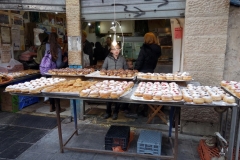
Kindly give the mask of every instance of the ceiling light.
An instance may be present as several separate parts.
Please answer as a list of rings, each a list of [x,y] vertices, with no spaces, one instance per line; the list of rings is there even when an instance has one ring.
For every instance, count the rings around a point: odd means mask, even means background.
[[[91,26],[91,23],[89,21],[88,26]]]

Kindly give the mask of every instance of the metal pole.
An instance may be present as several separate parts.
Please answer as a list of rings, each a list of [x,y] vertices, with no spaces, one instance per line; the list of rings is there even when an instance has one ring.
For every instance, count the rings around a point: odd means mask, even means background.
[[[73,103],[74,117],[74,121],[75,125],[76,135],[78,135],[78,131],[77,122],[77,116],[76,103],[76,99],[73,99]]]
[[[227,158],[228,160],[232,160],[233,156],[234,141],[235,135],[236,123],[237,115],[238,107],[232,107],[232,114],[231,123],[231,127],[229,141],[229,145],[228,149]]]
[[[178,107],[176,107],[175,110],[175,132],[174,147],[174,160],[177,160],[178,156],[178,128],[179,118],[180,114],[179,116],[180,112],[180,108]]]
[[[57,118],[58,130],[59,142],[60,148],[60,152],[63,153],[64,152],[63,147],[62,131],[61,127],[60,112],[60,101],[59,100],[55,100],[54,98],[54,100],[56,104],[56,114]]]

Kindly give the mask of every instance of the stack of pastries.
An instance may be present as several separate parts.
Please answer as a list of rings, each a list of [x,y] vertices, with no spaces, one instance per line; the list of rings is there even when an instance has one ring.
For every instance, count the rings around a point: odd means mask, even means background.
[[[233,103],[235,102],[235,98],[232,96],[228,94],[223,90],[219,87],[203,86],[194,86],[191,84],[189,84],[188,83],[187,88],[182,89],[183,97],[184,101],[188,102],[192,102],[198,104],[208,103],[212,103],[214,101],[223,101],[227,103]]]
[[[221,80],[221,86],[225,88],[234,95],[236,95],[239,99],[240,97],[240,82],[234,81],[227,81],[223,80],[222,82]]]
[[[64,92],[71,93],[75,93],[79,94],[82,90],[90,88],[90,87],[96,83],[98,82],[96,81],[82,81],[81,79],[78,79],[74,80],[70,80],[62,82],[46,88],[45,87],[44,92],[61,92],[66,93]]]
[[[118,76],[123,78],[126,77],[135,77],[133,76],[137,75],[138,71],[136,70],[125,70],[121,69],[117,70],[107,70],[104,69],[100,70],[100,75],[103,76]]]
[[[139,72],[137,76],[137,77],[142,79],[161,80],[185,80],[187,81],[192,80],[192,76],[187,72],[177,72],[173,74],[174,73],[145,73]]]
[[[49,74],[54,75],[67,75],[65,76],[70,75],[86,75],[91,73],[95,71],[95,69],[91,68],[87,69],[87,68],[82,69],[68,68],[64,68],[62,69],[53,69],[48,71]]]
[[[153,100],[172,101],[181,101],[182,99],[182,94],[180,89],[178,85],[174,82],[169,83],[165,82],[153,82],[155,83],[149,82],[140,82],[137,88],[134,93],[134,96],[138,97],[142,97],[145,100]]]
[[[29,81],[30,82],[26,82],[13,85],[10,85],[6,87],[5,91],[9,92],[13,92],[30,93],[34,94],[39,93],[40,93],[42,89],[43,89],[54,84],[55,84],[59,83],[66,80],[63,78],[49,78],[41,77],[41,78]]]
[[[85,97],[102,98],[109,98],[116,99],[118,98],[133,87],[134,85],[134,84],[131,80],[130,82],[124,81],[123,81],[105,80],[101,82],[98,82],[93,85],[87,89],[82,90],[80,93],[80,97]]]

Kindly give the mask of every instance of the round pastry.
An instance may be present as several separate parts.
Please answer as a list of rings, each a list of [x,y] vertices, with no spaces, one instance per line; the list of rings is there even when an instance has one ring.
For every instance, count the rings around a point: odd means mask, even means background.
[[[158,92],[154,92],[153,95],[153,100],[161,100],[161,98],[162,92],[160,91],[156,91]]]
[[[155,80],[159,79],[158,78],[158,75],[155,73],[151,74],[151,75],[150,79]]]
[[[100,98],[109,98],[110,94],[110,91],[104,90],[100,91],[99,90]]]
[[[158,79],[161,80],[166,80],[166,74],[165,73],[161,73],[159,74],[158,75]]]
[[[173,98],[172,94],[168,93],[163,93],[161,99],[162,97],[162,101],[172,101],[173,99]]]
[[[235,103],[235,98],[234,97],[229,95],[230,94],[226,94],[223,99],[224,102],[229,103]]]
[[[194,98],[193,96],[193,102],[197,104],[203,104],[204,103],[204,99],[203,98],[199,96],[195,96]]]
[[[166,75],[166,79],[169,80],[173,80],[174,78],[173,74],[169,73],[167,74]]]
[[[90,89],[85,89],[87,90],[82,90],[80,93],[80,97],[87,97],[90,91]]]
[[[147,91],[143,93],[143,99],[148,100],[152,100],[153,96],[151,91]]]
[[[212,103],[213,100],[211,96],[209,95],[204,95],[203,98],[205,103]]]
[[[99,91],[95,90],[92,90],[92,92],[91,90],[88,96],[88,97],[92,97],[95,98],[99,97]]]
[[[221,95],[217,93],[212,93],[211,96],[214,102],[215,101],[221,101],[222,99]]]
[[[118,91],[113,91],[115,92],[111,92],[110,97],[111,98],[115,99],[119,98],[120,95],[116,92]]]
[[[144,73],[140,72],[137,74],[138,79],[139,78],[143,78]]]
[[[192,102],[193,101],[193,97],[187,94],[182,96],[184,97],[183,98],[185,102]]]
[[[181,93],[179,92],[175,92],[171,93],[173,94],[173,100],[177,101],[181,101],[183,97]]]
[[[240,98],[240,89],[238,89],[234,91],[235,95]]]
[[[222,80],[220,84],[222,87],[226,87],[226,85],[230,82],[223,80]]]

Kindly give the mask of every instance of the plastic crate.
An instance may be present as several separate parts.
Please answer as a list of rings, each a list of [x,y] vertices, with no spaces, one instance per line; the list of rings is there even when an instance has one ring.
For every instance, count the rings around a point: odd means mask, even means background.
[[[109,129],[105,137],[105,150],[112,150],[112,147],[121,146],[122,150],[126,151],[127,149],[130,136],[130,127],[128,126],[116,126],[112,125]]]
[[[39,98],[38,97],[24,96],[12,96],[12,106],[14,107],[18,107],[18,110],[22,110],[23,108],[35,103],[39,102]]]
[[[82,66],[80,65],[69,65],[69,68],[80,68],[81,70]]]
[[[162,137],[162,133],[158,131],[142,130],[140,133],[137,143],[137,153],[142,154],[148,154],[157,155],[161,155],[161,147]]]
[[[211,148],[210,148],[205,144],[205,140],[200,140],[200,142],[198,146],[198,152],[201,160],[210,160],[214,157],[219,157],[219,152],[220,152],[218,148],[217,147]]]

